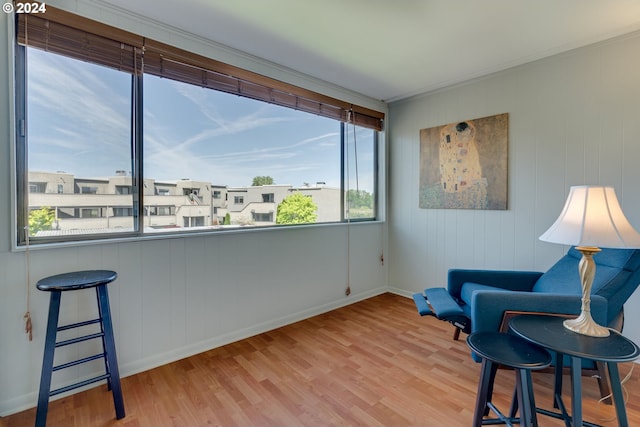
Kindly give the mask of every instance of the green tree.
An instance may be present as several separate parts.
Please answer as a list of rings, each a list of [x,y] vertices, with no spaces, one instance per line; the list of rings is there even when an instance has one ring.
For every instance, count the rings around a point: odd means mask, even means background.
[[[223,225],[229,225],[231,224],[230,213],[226,213],[223,221]]]
[[[350,219],[365,218],[371,218],[375,217],[374,208],[374,199],[371,193],[363,190],[349,190],[346,197],[348,212],[348,216]]]
[[[29,235],[32,236],[36,235],[39,231],[51,229],[51,225],[55,219],[55,214],[54,210],[48,207],[42,207],[42,208],[35,210],[30,211],[28,223],[29,223]]]
[[[275,183],[272,177],[268,176],[257,176],[253,178],[252,186],[272,185],[275,184]]]
[[[276,224],[296,224],[315,223],[317,216],[317,205],[313,202],[312,198],[299,192],[295,192],[287,197],[278,205],[277,210]]]
[[[368,192],[363,190],[354,190],[352,189],[347,191],[347,200],[351,208],[373,208],[373,199],[372,195]]]

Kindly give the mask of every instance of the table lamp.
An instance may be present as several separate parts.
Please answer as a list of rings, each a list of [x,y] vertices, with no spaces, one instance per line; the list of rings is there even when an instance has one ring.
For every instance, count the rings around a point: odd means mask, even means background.
[[[595,276],[596,268],[593,255],[600,251],[600,247],[607,248],[640,248],[640,235],[629,222],[622,211],[613,187],[599,186],[572,186],[564,206],[558,218],[548,230],[538,238],[543,241],[574,246],[583,254],[579,264],[579,271],[582,288],[582,299],[581,312],[578,318],[565,320],[563,325],[568,329],[580,334],[597,337],[605,337],[609,335],[609,329],[597,324],[593,319],[590,312],[590,299],[592,283]]]

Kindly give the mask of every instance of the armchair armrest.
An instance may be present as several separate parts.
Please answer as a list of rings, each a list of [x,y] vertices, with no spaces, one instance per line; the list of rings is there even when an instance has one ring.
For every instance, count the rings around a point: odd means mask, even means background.
[[[448,279],[447,288],[450,294],[456,298],[460,297],[462,285],[467,282],[469,282],[496,287],[512,291],[530,291],[538,279],[545,273],[529,271],[482,270],[466,269],[451,269],[448,273]]]
[[[572,314],[577,316],[581,310],[581,296],[575,295],[554,294],[504,291],[476,291],[472,297],[471,312],[471,318],[472,332],[487,331],[499,332],[503,316],[505,311],[520,311],[559,314]],[[607,312],[607,301],[604,297],[597,295],[591,295],[591,313],[593,318],[598,324],[606,326]]]

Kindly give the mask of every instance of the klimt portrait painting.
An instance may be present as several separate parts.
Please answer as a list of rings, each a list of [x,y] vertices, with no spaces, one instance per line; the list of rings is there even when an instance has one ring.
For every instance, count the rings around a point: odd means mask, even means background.
[[[486,117],[460,121],[440,126],[420,130],[420,164],[419,207],[426,209],[470,209],[503,210],[507,209],[508,153],[508,113]]]

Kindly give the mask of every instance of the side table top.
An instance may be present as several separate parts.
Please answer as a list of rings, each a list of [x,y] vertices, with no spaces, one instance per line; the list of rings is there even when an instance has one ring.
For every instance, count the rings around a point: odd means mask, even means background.
[[[640,356],[640,348],[633,342],[614,330],[608,337],[595,337],[579,334],[564,327],[563,322],[565,318],[556,316],[540,315],[519,315],[510,320],[509,327],[514,333],[538,345],[557,352],[569,355],[598,361],[619,363],[634,360]]]
[[[47,277],[40,280],[36,284],[37,289],[44,291],[62,291],[75,290],[93,287],[109,283],[117,278],[117,273],[110,270],[87,270],[85,271],[80,271],[65,273]]]

